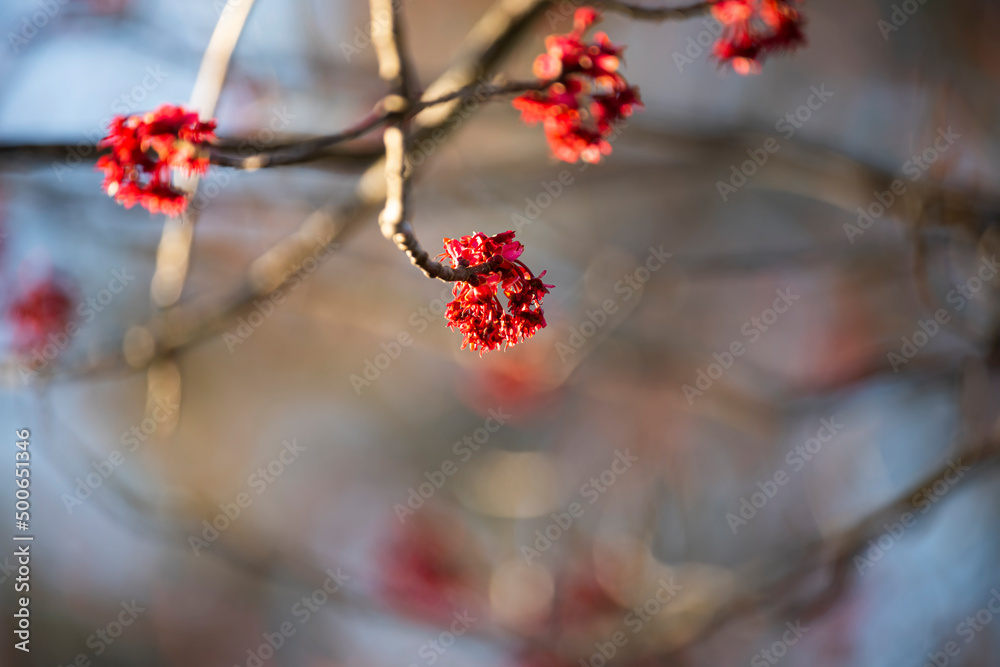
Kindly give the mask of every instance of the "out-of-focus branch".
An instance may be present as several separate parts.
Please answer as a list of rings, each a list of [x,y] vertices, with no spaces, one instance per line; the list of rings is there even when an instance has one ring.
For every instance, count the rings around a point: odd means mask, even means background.
[[[250,11],[254,4],[253,0],[241,0],[234,4],[228,4],[221,14],[205,51],[190,100],[190,106],[198,111],[204,121],[213,117],[233,52],[245,25]],[[175,305],[180,299],[189,269],[194,229],[200,210],[189,207],[180,217],[168,217],[165,222],[157,250],[155,267],[150,286],[150,297],[154,308],[165,309]],[[164,357],[150,364],[147,374],[147,389],[146,412],[151,415],[158,404],[164,402],[179,404],[181,400],[181,376],[179,367],[173,358]],[[198,188],[199,178],[194,175],[178,177],[180,187],[189,199]],[[159,429],[161,437],[171,433],[180,416],[174,410],[168,423]],[[127,356],[129,340],[123,342],[122,354]]]
[[[401,7],[395,7],[393,0],[369,0],[371,18],[372,40],[378,62],[380,78],[388,83],[395,94],[402,96],[407,103],[416,89],[416,74],[410,58],[406,50],[401,14]],[[393,108],[402,113],[405,109]]]
[[[613,0],[596,0],[588,3],[605,10],[621,14],[637,20],[663,21],[668,20],[682,20],[708,13],[715,0],[708,2],[701,2],[679,7],[649,7]]]
[[[210,118],[214,113],[228,70],[232,55],[245,26],[246,22],[255,0],[238,0],[234,2],[227,2],[219,18],[202,59],[191,97],[191,106],[199,110],[203,119]]]
[[[213,543],[205,553],[244,575],[304,592],[322,588],[329,594],[330,608],[347,609],[353,614],[380,616],[394,615],[399,612],[392,605],[356,584],[351,572],[342,570],[329,562],[320,562],[311,551],[298,548],[251,525],[241,524],[239,534]],[[191,536],[200,534],[202,527],[182,508],[149,496],[126,484],[114,475],[105,480],[105,486],[123,502],[109,502],[106,494],[95,494],[93,502],[108,519],[139,536],[163,540],[164,546],[177,550],[188,550]],[[467,637],[499,645],[516,638],[511,633],[488,625],[480,624],[467,629]],[[73,440],[76,452],[87,452],[93,460],[102,455],[90,449],[77,433],[75,426],[60,418],[53,412],[48,415],[52,423],[59,426],[64,440]],[[68,448],[53,459],[53,464],[66,483],[75,483],[75,471],[67,464],[70,452]],[[410,617],[410,621],[417,625],[437,629],[446,628],[432,617]],[[347,576],[335,591],[331,591],[328,584],[331,568]]]
[[[203,57],[190,100],[190,106],[198,111],[204,121],[212,118],[232,55],[253,4],[253,0],[241,0],[236,3],[229,4],[221,14]],[[157,253],[156,265],[150,290],[153,303],[156,307],[165,308],[173,305],[179,300],[187,274],[194,226],[197,216],[197,210],[189,208],[180,218],[167,218]],[[197,189],[198,179],[195,175],[183,179],[181,186],[190,196]]]
[[[741,580],[748,584],[746,591],[731,598],[717,601],[714,611],[685,645],[674,647],[672,654],[705,640],[736,618],[770,608],[774,616],[782,618],[808,616],[828,607],[846,590],[851,571],[850,560],[867,545],[868,541],[884,533],[888,522],[898,522],[904,513],[915,511],[914,500],[924,489],[933,488],[935,482],[944,481],[952,490],[948,497],[953,497],[955,487],[969,484],[975,478],[1000,465],[1000,441],[993,439],[985,442],[975,443],[899,494],[895,498],[867,515],[850,527],[830,536],[822,537],[796,549],[797,559],[793,566],[787,565],[788,554],[783,552],[755,563],[741,572]],[[831,581],[819,594],[805,600],[796,600],[796,593],[805,580],[825,567],[830,571]],[[955,481],[950,478],[956,464],[969,467]],[[944,503],[931,504],[926,513],[920,514],[924,521],[930,512],[938,510]]]

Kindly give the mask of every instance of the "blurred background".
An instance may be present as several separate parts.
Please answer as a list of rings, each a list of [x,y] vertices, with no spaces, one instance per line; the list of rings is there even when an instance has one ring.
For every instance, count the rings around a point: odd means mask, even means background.
[[[443,238],[516,229],[527,265],[555,285],[544,304],[549,327],[518,347],[479,358],[442,319],[450,285],[424,278],[378,231],[375,211],[363,215],[272,297],[222,309],[257,257],[348,198],[380,144],[377,134],[306,165],[250,172],[213,167],[192,202],[198,217],[181,304],[218,305],[212,328],[161,355],[152,351],[150,289],[164,220],[139,208],[125,210],[102,193],[93,148],[111,117],[189,100],[201,58],[225,3],[146,0],[9,0],[0,6],[0,239],[4,349],[2,494],[13,509],[15,429],[30,429],[32,460],[32,651],[24,656],[5,629],[2,665],[470,665],[541,667],[624,665],[997,665],[1000,634],[996,477],[998,325],[998,6],[990,2],[808,1],[808,48],[767,61],[761,75],[743,78],[717,66],[708,53],[719,27],[708,15],[659,25],[609,15],[601,27],[627,48],[624,72],[647,106],[628,121],[601,166],[568,165],[551,159],[540,128],[524,126],[506,99],[482,105],[416,171],[414,229],[432,255]],[[236,48],[216,112],[220,138],[251,147],[339,130],[363,117],[384,93],[370,41],[367,4],[337,0],[256,0]],[[455,62],[488,0],[408,0],[401,4],[411,51],[424,86]],[[42,285],[69,302],[78,330],[42,348],[27,348],[12,312]],[[569,31],[569,14],[556,6],[534,20],[493,71],[523,80],[548,33]],[[0,550],[4,628],[15,609],[13,545]]]

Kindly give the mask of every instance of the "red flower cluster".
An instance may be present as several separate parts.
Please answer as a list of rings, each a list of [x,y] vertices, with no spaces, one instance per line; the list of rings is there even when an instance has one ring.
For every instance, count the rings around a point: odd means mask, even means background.
[[[803,20],[800,14],[788,0],[720,0],[712,5],[712,13],[725,29],[714,49],[715,56],[722,62],[730,63],[736,72],[743,75],[760,73],[762,59],[772,53],[796,48],[806,43],[802,30]]]
[[[47,335],[64,330],[68,324],[73,301],[68,289],[52,278],[40,282],[15,299],[10,309],[10,318],[15,328],[14,335],[15,346],[23,352],[43,344]]]
[[[613,44],[605,33],[597,32],[590,43],[584,42],[584,33],[601,17],[594,8],[584,7],[577,10],[574,17],[574,31],[564,35],[550,35],[546,40],[547,52],[538,56],[534,64],[534,72],[539,78],[552,83],[542,92],[533,91],[513,99],[513,106],[522,112],[522,120],[529,124],[543,122],[547,139],[556,158],[572,163],[580,159],[592,163],[598,163],[603,155],[611,154],[611,147],[607,139],[612,133],[614,124],[631,115],[634,108],[641,105],[637,88],[632,86],[617,72],[623,48]]]
[[[175,216],[186,210],[187,200],[184,193],[171,187],[171,169],[181,169],[189,173],[202,174],[208,170],[208,158],[201,154],[201,147],[215,139],[215,121],[201,122],[196,113],[179,106],[163,105],[155,111],[141,116],[115,117],[110,124],[108,136],[103,139],[98,146],[111,148],[110,153],[99,160],[96,167],[104,171],[105,178],[103,188],[118,202],[130,208],[137,203],[151,212]]]
[[[444,315],[449,321],[448,327],[458,329],[464,336],[462,347],[483,352],[498,349],[502,343],[509,347],[529,338],[546,325],[541,305],[544,296],[552,286],[542,283],[543,271],[537,278],[518,258],[524,250],[523,244],[514,240],[515,232],[509,231],[490,237],[478,232],[458,239],[444,239],[445,252],[438,259],[451,259],[453,267],[476,266],[498,257],[502,258],[494,272],[474,275],[469,282],[458,282],[453,289],[454,300],[448,304]],[[496,293],[501,288],[508,301],[506,313]]]

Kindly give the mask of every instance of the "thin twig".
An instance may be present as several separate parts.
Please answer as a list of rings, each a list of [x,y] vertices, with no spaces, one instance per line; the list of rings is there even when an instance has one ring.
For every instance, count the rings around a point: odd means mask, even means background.
[[[388,240],[407,235],[416,244],[406,222],[411,202],[410,174],[406,162],[406,115],[411,104],[412,78],[411,66],[402,51],[402,33],[401,18],[394,8],[392,0],[370,0],[372,38],[379,66],[380,77],[390,85],[393,93],[387,100],[387,105],[394,113],[392,124],[384,133],[386,194],[384,207],[379,217],[380,230]]]
[[[430,100],[410,101],[404,108],[400,106],[400,96],[392,95],[379,101],[368,115],[355,125],[336,133],[267,147],[251,155],[236,157],[229,155],[223,150],[213,150],[210,157],[211,164],[241,169],[257,169],[301,164],[324,156],[326,151],[333,146],[362,137],[395,119],[409,120],[423,110],[457,100],[475,99],[481,103],[498,97],[542,89],[549,83],[540,81],[511,81],[488,84],[474,84]],[[389,111],[387,105],[397,105]]]
[[[379,104],[364,118],[355,125],[336,133],[270,147],[266,150],[259,151],[251,155],[235,157],[217,149],[211,150],[210,161],[213,165],[251,170],[270,167],[283,166],[301,163],[320,155],[334,145],[358,138],[376,129],[385,123],[392,116]]]
[[[384,100],[380,100],[368,114],[354,125],[332,134],[310,137],[268,145],[250,154],[233,155],[237,152],[246,153],[247,138],[222,138],[210,149],[210,163],[219,166],[249,170],[301,164],[319,160],[331,160],[352,164],[367,162],[377,159],[384,154],[380,141],[377,148],[331,151],[335,146],[363,137],[387,123],[394,114],[384,109]],[[429,108],[454,101],[475,99],[479,102],[486,102],[500,97],[544,89],[550,82],[536,81],[500,81],[470,85],[432,99],[412,102],[404,116],[408,119]],[[65,161],[69,156],[79,161],[93,161],[108,150],[87,144],[62,144],[26,143],[22,144],[0,144],[0,162],[60,160]]]
[[[649,7],[613,0],[594,0],[591,4],[604,10],[622,14],[637,20],[661,21],[668,20],[683,20],[708,13],[715,0],[708,2],[702,2],[680,7]]]

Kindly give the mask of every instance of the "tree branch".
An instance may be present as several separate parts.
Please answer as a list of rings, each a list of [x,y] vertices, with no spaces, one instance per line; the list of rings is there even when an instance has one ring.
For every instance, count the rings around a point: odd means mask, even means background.
[[[588,3],[604,10],[621,14],[633,19],[654,21],[677,20],[682,20],[708,13],[711,7],[718,0],[712,0],[708,2],[702,2],[680,7],[649,7],[613,0],[596,0]]]
[[[319,160],[331,160],[351,164],[377,159],[385,153],[381,146],[376,150],[352,150],[330,151],[335,146],[363,137],[389,122],[395,113],[385,109],[385,99],[379,101],[369,113],[354,125],[332,134],[305,138],[270,145],[249,155],[232,155],[248,142],[242,138],[226,138],[210,148],[210,162],[218,166],[251,170],[301,164]],[[455,101],[475,98],[481,102],[504,96],[542,89],[552,82],[536,81],[498,81],[488,84],[476,83],[429,100],[411,102],[405,114],[406,119],[412,118],[425,109]],[[71,155],[82,160],[95,160],[107,151],[94,145],[25,143],[27,144],[0,144],[0,161],[29,160],[33,161],[52,160],[64,160]]]

